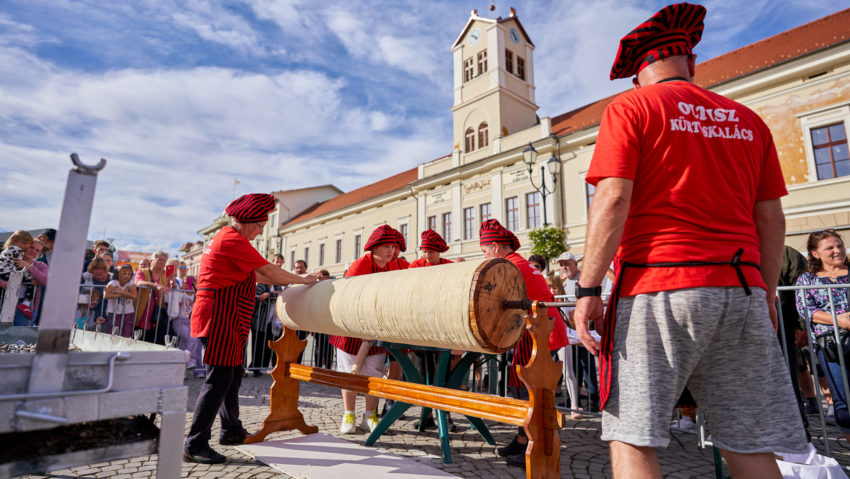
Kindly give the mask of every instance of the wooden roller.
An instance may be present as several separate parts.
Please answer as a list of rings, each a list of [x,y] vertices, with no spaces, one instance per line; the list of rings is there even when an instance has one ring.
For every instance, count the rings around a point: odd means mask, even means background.
[[[508,350],[518,341],[525,327],[521,310],[503,308],[504,301],[520,301],[526,299],[525,283],[518,269],[508,261],[498,257],[471,261],[324,281],[308,286],[300,285],[286,288],[278,298],[276,307],[278,316],[287,328],[328,334],[425,346],[490,353],[500,353]]]

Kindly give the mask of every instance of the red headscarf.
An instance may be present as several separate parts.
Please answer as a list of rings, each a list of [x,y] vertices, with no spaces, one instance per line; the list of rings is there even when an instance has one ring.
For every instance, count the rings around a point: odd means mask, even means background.
[[[704,27],[705,7],[687,3],[668,5],[630,32],[620,40],[619,49],[610,73],[610,79],[627,78],[637,74],[648,65],[663,58],[679,55],[690,55],[694,47],[699,43]]]
[[[491,219],[482,223],[479,233],[480,243],[482,245],[495,242],[500,243],[509,243],[513,251],[515,251],[520,248],[520,243],[516,236],[512,232],[505,228],[495,219]]]
[[[378,246],[386,244],[397,244],[402,252],[406,250],[406,246],[404,238],[402,234],[393,228],[387,225],[382,225],[375,229],[370,236],[364,247],[364,251],[369,251]]]
[[[422,232],[421,237],[420,249],[439,252],[441,253],[447,251],[449,248],[443,238],[436,231],[429,229]]]
[[[259,194],[253,193],[244,195],[231,202],[225,209],[226,214],[232,217],[242,223],[251,223],[267,221],[269,212],[275,209],[275,197],[269,194]]]

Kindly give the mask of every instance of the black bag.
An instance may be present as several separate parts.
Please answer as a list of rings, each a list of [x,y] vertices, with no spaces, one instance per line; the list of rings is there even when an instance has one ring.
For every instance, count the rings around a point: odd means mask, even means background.
[[[819,334],[816,338],[816,344],[824,354],[825,357],[828,362],[839,363],[839,351],[835,339],[834,331],[833,330]],[[850,350],[850,330],[839,329],[839,336],[841,344],[841,350],[846,358]]]

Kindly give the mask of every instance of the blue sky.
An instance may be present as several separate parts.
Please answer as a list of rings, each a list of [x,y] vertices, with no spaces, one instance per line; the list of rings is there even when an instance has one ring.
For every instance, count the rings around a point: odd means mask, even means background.
[[[89,164],[104,156],[109,163],[99,176],[89,238],[114,237],[119,248],[150,251],[161,247],[174,252],[181,242],[198,240],[197,230],[211,222],[232,198],[234,177],[240,180],[236,193],[265,192],[331,183],[348,191],[451,152],[452,44],[475,7],[485,17],[490,1],[314,0],[169,1],[3,0],[0,5],[0,158],[5,172],[0,190],[0,231],[56,226],[72,150]],[[513,1],[521,21],[535,44],[536,92],[540,117],[558,115],[629,87],[628,80],[607,81],[619,38],[667,2],[640,0]],[[826,0],[819,2],[752,0],[741,10],[739,1],[707,1],[706,31],[696,51],[701,61],[846,8],[849,1]],[[497,15],[507,16],[510,3],[497,2]]]

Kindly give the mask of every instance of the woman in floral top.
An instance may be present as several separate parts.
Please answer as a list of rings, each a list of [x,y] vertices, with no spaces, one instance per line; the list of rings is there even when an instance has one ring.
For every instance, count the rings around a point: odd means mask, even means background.
[[[808,271],[798,278],[797,285],[831,285],[848,284],[848,267],[850,263],[847,258],[845,245],[839,234],[832,229],[810,234],[807,244],[808,256]],[[839,329],[850,329],[850,289],[835,288],[830,290],[824,289],[808,289],[798,291],[796,301],[797,309],[801,317],[810,318],[815,335],[833,331],[833,321],[830,306],[830,291]],[[850,441],[850,417],[841,372],[840,363],[827,361],[823,351],[818,348],[818,359],[825,373],[833,399],[836,424]],[[845,365],[850,364],[850,351],[845,350]]]

